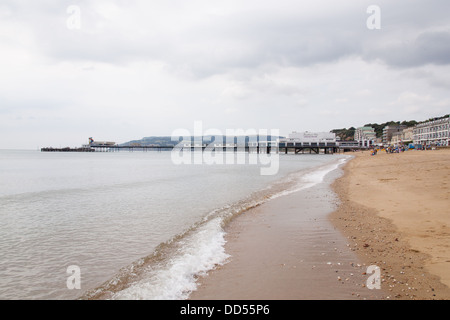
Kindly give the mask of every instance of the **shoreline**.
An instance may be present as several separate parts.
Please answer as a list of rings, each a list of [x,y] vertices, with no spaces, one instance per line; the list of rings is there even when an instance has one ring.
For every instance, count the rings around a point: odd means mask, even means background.
[[[312,187],[273,199],[247,211],[230,222],[226,227],[226,239],[225,250],[230,256],[229,261],[211,271],[205,276],[199,277],[197,289],[190,294],[189,300],[245,300],[249,299],[268,300],[312,300],[382,299],[386,293],[382,290],[370,290],[365,286],[368,276],[365,271],[367,267],[350,249],[347,240],[341,232],[335,228],[327,216],[336,209],[336,196],[331,189],[330,184],[341,172],[338,168],[327,174],[324,181]]]
[[[361,152],[344,166],[344,175],[332,183],[332,188],[341,200],[337,210],[330,214],[330,220],[350,241],[352,249],[364,263],[378,265],[381,269],[382,287],[388,290],[390,299],[416,299],[420,300],[439,299],[450,299],[450,290],[448,286],[450,282],[450,240],[448,210],[448,180],[450,169],[450,150],[437,151],[410,151],[399,154],[379,154],[372,157],[369,152]]]

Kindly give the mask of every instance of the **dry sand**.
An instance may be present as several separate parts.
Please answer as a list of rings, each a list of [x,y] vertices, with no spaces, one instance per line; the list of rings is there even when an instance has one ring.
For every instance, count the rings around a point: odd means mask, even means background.
[[[342,202],[338,210],[330,216],[331,220],[350,239],[352,248],[366,264],[375,264],[382,268],[382,286],[390,292],[390,297],[398,299],[450,299],[450,193],[449,189],[450,177],[450,150],[410,151],[398,154],[388,154],[384,152],[372,157],[369,152],[355,153],[356,158],[347,164],[344,176],[336,181],[333,186]]]

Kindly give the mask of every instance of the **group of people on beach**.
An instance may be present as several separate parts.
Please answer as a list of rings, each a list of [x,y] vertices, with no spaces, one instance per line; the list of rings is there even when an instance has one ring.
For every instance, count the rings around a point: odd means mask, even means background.
[[[371,154],[372,156],[377,155],[378,151],[386,150],[384,151],[387,153],[397,153],[404,152],[411,149],[406,146],[390,146],[386,148],[380,147],[382,148],[375,148],[373,149]]]
[[[386,153],[398,153],[403,152],[408,150],[410,149],[405,146],[399,146],[393,147],[395,146],[391,146],[385,149]]]
[[[374,147],[371,154],[372,156],[377,155],[378,151],[386,150],[384,151],[387,153],[399,153],[404,152],[410,150],[433,150],[435,149],[431,146],[427,145],[414,146],[414,147],[403,145],[401,145],[397,146],[390,146],[385,148],[383,147]]]

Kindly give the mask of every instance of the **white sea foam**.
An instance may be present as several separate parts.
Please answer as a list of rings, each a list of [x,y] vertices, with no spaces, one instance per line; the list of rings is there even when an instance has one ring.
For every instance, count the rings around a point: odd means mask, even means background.
[[[185,239],[181,249],[179,249],[176,255],[165,265],[154,268],[148,271],[144,278],[128,288],[114,294],[113,299],[119,299],[172,300],[186,299],[197,287],[196,281],[198,276],[204,275],[216,266],[224,263],[229,256],[225,253],[224,244],[225,246],[224,233],[221,227],[221,218],[216,218],[203,225],[197,230]]]
[[[270,199],[272,199],[287,195],[307,189],[313,187],[318,184],[323,182],[326,175],[335,170],[349,159],[341,158],[335,162],[317,168],[310,172],[306,173],[302,173],[301,177],[300,177],[294,181],[293,186],[287,189],[277,193],[271,196]]]

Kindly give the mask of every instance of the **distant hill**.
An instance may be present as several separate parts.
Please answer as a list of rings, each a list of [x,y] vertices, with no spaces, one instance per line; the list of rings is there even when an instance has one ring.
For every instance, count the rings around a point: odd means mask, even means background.
[[[170,136],[152,136],[150,137],[145,137],[141,139],[137,140],[133,140],[128,142],[122,143],[121,146],[138,146],[136,145],[143,146],[150,146],[154,145],[159,146],[172,146],[176,145],[176,143],[172,141]]]
[[[350,127],[350,128],[337,129],[331,130],[331,132],[337,134],[335,135],[341,139],[341,141],[345,141],[354,140],[354,137],[356,129],[354,127]]]
[[[139,140],[134,140],[130,141],[120,144],[122,146],[174,146],[183,139],[180,137],[178,141],[172,141],[172,136],[151,136],[149,137],[145,137]],[[214,141],[220,141],[223,143],[227,142],[225,136],[203,136],[203,142],[208,144]],[[262,136],[261,135],[261,140],[265,141],[267,140],[271,141],[275,141],[279,138],[285,138],[281,136],[273,136],[269,135],[267,136]],[[254,141],[254,140],[259,141],[260,137],[258,136],[245,136],[245,141],[246,143],[250,141],[250,139]],[[234,137],[234,143],[240,142],[243,137]],[[194,136],[191,136],[191,141],[194,142]]]

